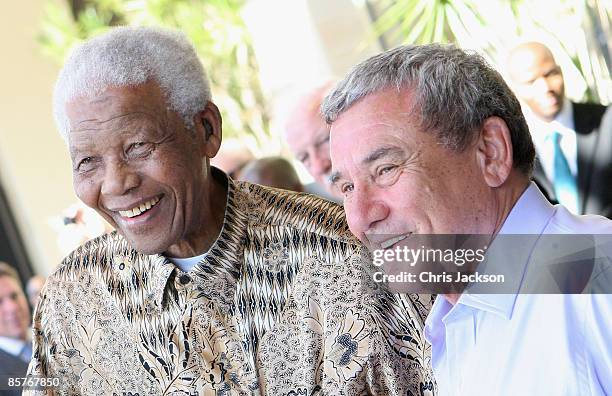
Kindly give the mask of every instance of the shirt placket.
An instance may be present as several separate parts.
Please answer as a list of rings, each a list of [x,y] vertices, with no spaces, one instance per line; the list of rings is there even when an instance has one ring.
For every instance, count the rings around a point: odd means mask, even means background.
[[[459,304],[444,320],[447,361],[446,371],[449,376],[453,394],[461,395],[468,394],[464,387],[466,376],[465,370],[469,370],[470,365],[469,360],[472,351],[475,346],[475,319],[473,313],[470,308]]]

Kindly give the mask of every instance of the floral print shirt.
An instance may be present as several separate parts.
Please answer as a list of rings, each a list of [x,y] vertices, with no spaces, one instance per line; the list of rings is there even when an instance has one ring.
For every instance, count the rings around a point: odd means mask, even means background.
[[[365,270],[369,256],[348,231],[342,207],[311,195],[294,193],[227,179],[228,200],[222,232],[204,258],[190,272],[184,273],[161,255],[144,255],[134,251],[118,233],[112,233],[86,243],[66,258],[48,280],[34,314],[34,356],[29,368],[29,375],[59,378],[58,386],[28,391],[24,394],[143,395],[416,395],[433,394],[434,387],[430,366],[430,352],[422,333],[423,322],[431,303],[430,296],[399,296],[382,291],[374,292]]]

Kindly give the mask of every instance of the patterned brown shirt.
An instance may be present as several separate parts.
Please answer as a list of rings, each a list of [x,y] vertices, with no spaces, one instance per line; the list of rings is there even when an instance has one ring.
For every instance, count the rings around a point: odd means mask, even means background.
[[[34,318],[34,356],[29,369],[30,374],[60,378],[60,388],[46,389],[49,393],[95,395],[357,395],[417,395],[433,393],[429,350],[422,334],[423,321],[431,302],[418,296],[402,297],[382,292],[374,295],[364,269],[365,250],[349,233],[341,206],[315,197],[229,180],[227,207],[222,232],[205,257],[187,274],[160,255],[144,255],[134,251],[120,235],[113,233],[88,242],[65,259],[46,284]]]

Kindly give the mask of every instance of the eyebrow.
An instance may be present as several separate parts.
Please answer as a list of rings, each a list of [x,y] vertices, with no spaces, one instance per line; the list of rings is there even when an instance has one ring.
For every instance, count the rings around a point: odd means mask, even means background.
[[[402,151],[400,148],[393,146],[388,146],[386,147],[382,147],[377,149],[372,152],[364,159],[360,162],[364,165],[368,165],[384,157],[394,155],[398,155],[402,153]]]
[[[403,152],[400,148],[393,146],[385,146],[387,147],[382,147],[375,150],[362,160],[360,164],[368,165],[380,159],[388,156],[392,156],[399,155]],[[331,184],[336,184],[338,180],[342,179],[342,172],[336,171],[330,175],[329,180]]]

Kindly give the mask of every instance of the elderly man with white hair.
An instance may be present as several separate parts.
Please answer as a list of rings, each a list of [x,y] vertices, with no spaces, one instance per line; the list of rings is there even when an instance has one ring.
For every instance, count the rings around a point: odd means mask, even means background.
[[[211,98],[208,81],[193,48],[182,34],[150,28],[117,28],[78,47],[66,62],[55,87],[54,107],[58,126],[68,145],[73,167],[74,189],[81,200],[104,217],[117,231],[83,244],[68,256],[47,281],[34,315],[34,355],[29,374],[60,379],[59,387],[46,389],[64,394],[171,395],[309,395],[416,394],[432,387],[428,353],[420,330],[428,307],[417,299],[402,299],[385,292],[369,293],[363,272],[364,248],[350,235],[341,206],[312,196],[277,190],[245,182],[236,182],[209,164],[221,146],[221,115]]]

